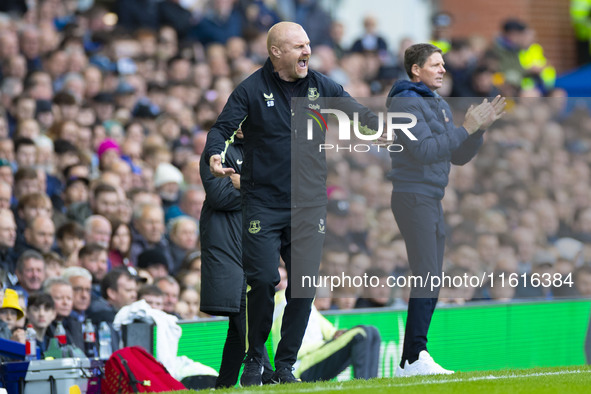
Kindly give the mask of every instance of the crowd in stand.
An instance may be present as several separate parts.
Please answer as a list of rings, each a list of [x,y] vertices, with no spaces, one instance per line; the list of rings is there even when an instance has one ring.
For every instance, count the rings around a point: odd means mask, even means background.
[[[411,39],[402,40],[395,50],[388,46],[373,17],[364,18],[364,34],[348,49],[342,42],[344,24],[332,20],[315,0],[299,1],[116,1],[115,15],[97,2],[43,0],[1,2],[0,12],[0,273],[5,295],[0,314],[0,337],[22,340],[24,319],[34,322],[40,340],[52,335],[58,320],[64,323],[70,342],[77,345],[83,321],[112,321],[117,310],[141,297],[156,308],[188,320],[203,317],[199,309],[200,263],[198,224],[205,195],[199,173],[199,160],[209,131],[236,84],[263,64],[266,57],[266,31],[275,22],[286,19],[301,22],[312,40],[311,67],[333,78],[355,97],[372,97],[383,101],[394,80],[405,77],[400,60]],[[591,193],[590,176],[591,122],[588,107],[569,107],[563,93],[543,79],[541,69],[523,67],[518,54],[532,43],[531,32],[521,21],[505,22],[494,44],[475,37],[451,41],[445,56],[449,73],[441,95],[490,97],[499,92],[513,98],[504,121],[486,133],[486,141],[475,161],[452,171],[444,202],[448,246],[444,271],[454,276],[519,274],[519,286],[443,286],[441,300],[450,303],[530,297],[545,298],[591,296]],[[325,275],[370,275],[383,278],[409,275],[406,251],[390,209],[391,182],[387,178],[390,164],[387,152],[358,153],[329,151],[327,240],[321,270]],[[405,305],[407,288],[340,286],[331,294],[324,308],[379,307]],[[532,274],[562,275],[548,286],[532,286]],[[571,273],[572,285],[564,284]]]

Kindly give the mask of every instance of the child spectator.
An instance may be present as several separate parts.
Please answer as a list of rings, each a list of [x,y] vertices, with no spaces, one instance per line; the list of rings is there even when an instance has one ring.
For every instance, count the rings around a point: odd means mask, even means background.
[[[66,266],[71,266],[78,265],[78,252],[84,245],[84,228],[76,222],[72,221],[68,221],[57,229],[56,236],[56,241],[58,248],[58,252],[63,256],[66,261]]]
[[[51,323],[56,319],[56,313],[53,299],[48,293],[36,293],[29,297],[27,309],[27,322],[33,325],[36,332],[37,343],[42,352],[46,350],[50,340],[53,336],[53,330],[50,329]]]
[[[18,340],[18,342],[22,342],[22,336],[14,333],[23,327],[17,322],[24,317],[24,312],[19,302],[19,295],[14,289],[5,289],[4,296],[0,310],[0,320],[5,323],[6,327],[7,328],[2,330],[7,334],[6,329],[11,333],[10,337],[5,339]]]
[[[200,296],[199,291],[192,287],[185,287],[180,291],[179,301],[175,310],[184,320],[193,320],[209,316],[204,314],[199,311],[200,307]],[[181,304],[179,309],[179,304]],[[184,307],[186,304],[186,308]]]
[[[160,288],[155,285],[151,284],[146,284],[141,287],[138,292],[138,300],[144,299],[153,309],[163,310],[164,302],[164,294]]]

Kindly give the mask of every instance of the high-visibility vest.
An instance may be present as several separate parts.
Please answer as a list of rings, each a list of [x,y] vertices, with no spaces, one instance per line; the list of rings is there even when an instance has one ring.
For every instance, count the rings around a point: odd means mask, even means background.
[[[519,54],[519,59],[520,63],[525,70],[527,70],[534,67],[542,69],[539,75],[545,87],[550,89],[554,87],[556,76],[556,72],[555,68],[549,65],[547,60],[544,55],[543,49],[540,44],[534,43],[524,50],[521,50]],[[535,86],[535,82],[530,78],[524,78],[521,85],[524,90]]]
[[[570,11],[571,19],[577,38],[582,41],[589,40],[591,39],[591,0],[571,0],[570,7]]]
[[[431,40],[430,43],[431,44],[437,47],[441,50],[443,54],[447,53],[450,49],[451,48],[451,44],[449,41],[443,40]]]

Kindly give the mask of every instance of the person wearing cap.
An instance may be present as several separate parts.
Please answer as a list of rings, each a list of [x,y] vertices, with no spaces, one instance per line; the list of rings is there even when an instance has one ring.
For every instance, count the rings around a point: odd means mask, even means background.
[[[471,106],[466,113],[463,125],[457,128],[453,122],[451,107],[435,92],[442,87],[445,71],[442,51],[432,44],[421,43],[410,46],[405,52],[404,65],[410,81],[402,80],[395,82],[388,95],[387,104],[389,113],[410,113],[416,117],[416,126],[412,127],[412,137],[400,130],[396,131],[397,143],[403,146],[403,151],[391,153],[392,169],[388,176],[393,184],[391,208],[405,242],[412,274],[427,281],[430,276],[441,276],[445,243],[445,222],[441,201],[448,183],[451,164],[458,165],[466,164],[475,156],[483,142],[483,135],[486,129],[504,113],[505,101],[499,95],[490,103],[486,100],[476,106]],[[439,287],[417,286],[411,289],[401,362],[396,368],[396,376],[409,376],[454,373],[438,365],[427,352],[427,335],[439,294]]]
[[[166,257],[162,251],[158,249],[148,249],[140,253],[138,257],[136,266],[139,271],[143,271],[147,272],[152,279],[166,276],[169,274],[167,262]]]
[[[115,108],[114,99],[112,93],[106,92],[100,92],[95,96],[93,98],[93,107],[96,113],[97,121],[103,122],[112,119]]]
[[[351,253],[356,252],[354,243],[349,234],[349,219],[350,205],[348,201],[344,199],[330,199],[327,205],[326,236],[324,244],[324,248],[343,248]]]
[[[115,102],[117,108],[125,108],[132,112],[137,100],[136,95],[136,89],[128,82],[121,80],[117,86],[114,92],[114,96]]]
[[[35,118],[43,131],[47,131],[54,122],[55,119],[52,110],[52,105],[51,101],[41,99],[36,101],[36,111]]]
[[[89,179],[84,177],[71,176],[66,179],[65,187],[62,193],[62,199],[65,210],[71,205],[76,203],[80,203],[88,201],[89,195],[89,187],[90,183]]]
[[[183,175],[181,171],[173,165],[169,163],[160,163],[157,167],[154,176],[154,186],[161,198],[163,207],[166,210],[179,202],[179,196],[180,186],[183,182]]]
[[[18,293],[12,289],[4,289],[4,296],[0,310],[0,320],[5,323],[7,328],[11,332],[18,327],[17,321],[23,318],[25,314],[23,310],[20,305]],[[10,339],[11,335],[5,339]]]
[[[97,155],[99,159],[99,169],[102,171],[109,169],[116,160],[120,158],[120,148],[118,143],[114,139],[108,138],[101,142],[97,150]]]

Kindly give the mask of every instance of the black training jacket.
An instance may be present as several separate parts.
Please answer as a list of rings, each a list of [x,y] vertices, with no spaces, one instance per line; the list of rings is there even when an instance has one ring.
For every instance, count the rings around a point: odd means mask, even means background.
[[[206,164],[212,155],[222,153],[225,148],[225,141],[230,139],[237,129],[241,128],[244,134],[244,162],[242,167],[241,184],[243,203],[274,208],[312,207],[326,204],[326,166],[325,153],[319,151],[319,145],[324,143],[325,131],[314,122],[313,139],[308,140],[306,131],[309,107],[318,111],[326,104],[323,99],[335,97],[347,98],[348,106],[347,112],[358,111],[361,125],[377,127],[377,116],[351,98],[342,86],[320,73],[310,70],[307,76],[292,83],[281,80],[273,68],[271,61],[267,59],[266,64],[237,86],[209,134],[204,153]],[[292,108],[292,97],[304,97],[298,108]]]

